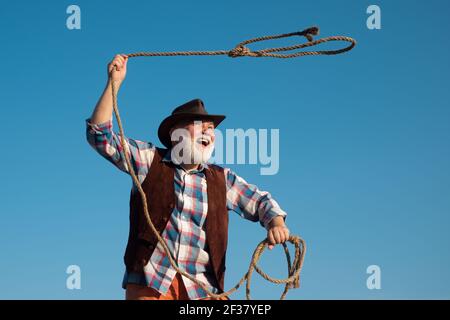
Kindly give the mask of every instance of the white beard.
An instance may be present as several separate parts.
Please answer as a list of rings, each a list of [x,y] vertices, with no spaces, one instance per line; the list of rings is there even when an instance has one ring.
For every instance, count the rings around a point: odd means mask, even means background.
[[[196,142],[192,141],[191,136],[185,132],[181,131],[176,136],[176,142],[182,136],[182,140],[175,145],[171,150],[171,158],[174,163],[178,165],[183,164],[203,164],[207,163],[212,156],[214,149],[214,143],[210,143],[206,148],[200,144]]]

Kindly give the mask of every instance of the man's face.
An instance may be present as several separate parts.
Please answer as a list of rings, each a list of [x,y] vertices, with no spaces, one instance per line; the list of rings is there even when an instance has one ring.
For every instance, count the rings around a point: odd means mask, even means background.
[[[214,145],[215,138],[214,127],[214,123],[209,121],[204,121],[196,120],[198,121],[193,121],[185,122],[180,124],[175,128],[182,128],[188,131],[192,141],[195,144],[202,150],[206,148],[211,145]]]
[[[190,158],[190,164],[197,164],[207,162],[213,153],[215,138],[214,127],[214,123],[210,121],[205,121],[197,120],[195,121],[186,121],[178,124],[171,130],[170,135],[174,138],[172,143],[174,147],[181,142],[186,137],[190,141],[184,141],[183,143],[184,147],[188,148],[191,155]],[[178,139],[181,134],[183,139]]]

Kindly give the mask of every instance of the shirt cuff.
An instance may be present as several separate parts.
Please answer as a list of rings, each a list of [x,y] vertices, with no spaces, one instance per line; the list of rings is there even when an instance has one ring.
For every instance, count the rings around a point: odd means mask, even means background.
[[[95,124],[90,121],[90,117],[85,120],[88,130],[88,132],[91,134],[103,134],[112,130],[112,119],[106,121],[101,123]]]
[[[262,220],[261,221],[261,225],[267,230],[269,230],[269,227],[270,223],[275,217],[280,216],[281,216],[286,220],[287,213],[285,212],[280,208],[271,208],[270,210],[265,213]]]

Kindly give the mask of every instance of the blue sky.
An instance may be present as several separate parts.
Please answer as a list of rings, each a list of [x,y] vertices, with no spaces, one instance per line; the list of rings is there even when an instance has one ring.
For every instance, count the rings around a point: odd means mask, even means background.
[[[302,275],[302,287],[289,293],[289,299],[383,299],[450,298],[450,236],[448,232],[450,207],[450,111],[447,76],[450,72],[448,3],[444,1],[319,1],[131,1],[100,1],[5,2],[0,13],[1,63],[0,92],[3,145],[1,161],[0,241],[2,285],[1,299],[122,299],[123,254],[128,233],[128,203],[131,178],[116,169],[93,151],[85,140],[85,119],[89,117],[106,82],[106,64],[115,54],[142,51],[207,50],[232,49],[238,42],[252,37],[296,31],[314,25],[320,26],[322,36],[347,35],[359,40],[356,49],[342,56],[310,57],[287,60],[215,57],[137,58],[129,61],[128,75],[119,96],[119,105],[128,137],[157,142],[156,130],[160,121],[176,106],[193,98],[202,98],[210,112],[227,114],[223,128],[280,128],[280,172],[273,176],[260,176],[258,165],[232,165],[233,169],[247,180],[270,192],[288,214],[288,227],[307,241],[308,250]],[[266,234],[261,227],[230,213],[231,220],[226,287],[233,285],[247,269],[254,248]],[[273,252],[265,253],[261,265],[271,275],[284,277],[286,268],[281,248],[276,248]],[[252,288],[254,298],[277,299],[282,291],[255,275]],[[377,3],[382,9],[382,30],[369,30],[366,26],[366,7]],[[66,267],[79,264],[82,274],[82,290],[66,290]],[[71,4],[80,5],[82,21],[81,30],[67,30],[65,9]],[[368,290],[366,269],[370,264],[381,267],[381,290]],[[292,44],[293,40],[280,40],[277,44]],[[245,289],[232,297],[243,298]]]

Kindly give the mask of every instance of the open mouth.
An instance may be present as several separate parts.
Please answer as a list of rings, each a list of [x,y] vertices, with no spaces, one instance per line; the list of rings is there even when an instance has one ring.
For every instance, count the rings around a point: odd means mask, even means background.
[[[211,143],[211,142],[210,138],[204,136],[202,137],[201,137],[197,139],[197,143],[202,145],[204,147],[208,147]]]

